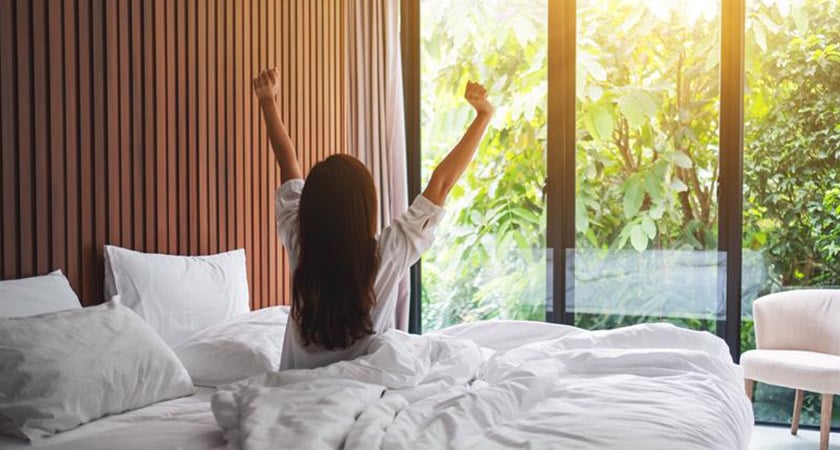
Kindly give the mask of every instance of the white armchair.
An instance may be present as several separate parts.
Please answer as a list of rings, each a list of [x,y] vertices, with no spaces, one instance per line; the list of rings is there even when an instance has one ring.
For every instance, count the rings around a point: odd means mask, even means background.
[[[796,389],[791,432],[794,436],[798,430],[804,391],[822,393],[820,429],[820,450],[827,450],[831,425],[833,394],[840,394],[840,290],[796,290],[777,293],[758,298],[753,305],[756,350],[745,352],[741,357],[747,394],[751,399],[755,381]]]

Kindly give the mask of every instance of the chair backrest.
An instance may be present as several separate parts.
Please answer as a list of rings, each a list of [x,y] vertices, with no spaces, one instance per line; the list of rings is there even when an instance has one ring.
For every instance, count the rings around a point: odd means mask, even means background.
[[[755,325],[756,345],[758,349],[801,350],[840,355],[840,289],[802,289],[775,293],[757,299],[753,305]]]

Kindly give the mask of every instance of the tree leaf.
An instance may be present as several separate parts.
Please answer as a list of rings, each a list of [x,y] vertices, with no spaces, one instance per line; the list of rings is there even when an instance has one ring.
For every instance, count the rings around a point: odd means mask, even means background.
[[[656,237],[656,233],[657,231],[655,223],[651,218],[646,216],[642,219],[641,223],[641,227],[644,231],[648,238],[653,239]]]
[[[586,233],[589,227],[589,223],[588,212],[585,206],[582,198],[578,195],[576,198],[575,206],[576,206],[575,221],[576,233]]]
[[[680,151],[674,151],[670,156],[670,160],[676,165],[681,168],[687,169],[693,167],[693,162],[689,156],[684,153]]]
[[[635,174],[634,176],[629,177],[625,184],[625,188],[623,202],[623,211],[626,218],[633,218],[639,211],[644,199],[644,185]]]
[[[756,44],[758,45],[762,52],[767,52],[767,46],[766,31],[764,26],[760,20],[752,20],[752,29]]]
[[[798,31],[799,33],[804,35],[807,31],[809,27],[809,19],[804,7],[804,2],[794,4],[791,11]]]
[[[650,217],[654,220],[659,220],[663,217],[665,209],[665,205],[660,203],[661,204],[657,204],[649,210]]]
[[[645,176],[645,184],[646,190],[651,197],[652,200],[655,201],[661,200],[664,194],[662,186],[662,178],[657,170],[653,170],[648,172]]]
[[[631,90],[620,97],[617,102],[620,111],[627,119],[629,124],[632,128],[636,128],[646,123],[656,114],[657,108],[656,102],[652,95],[645,91],[641,90]]]
[[[585,124],[588,132],[597,140],[609,140],[612,136],[614,128],[614,124],[612,115],[606,107],[600,105],[589,109],[585,117]]]
[[[636,225],[631,229],[630,234],[630,241],[632,245],[636,251],[640,252],[644,251],[647,247],[648,242],[648,238],[645,232],[641,226]]]
[[[670,190],[674,192],[683,192],[688,190],[688,186],[681,180],[677,178],[675,178],[671,181],[670,186]]]

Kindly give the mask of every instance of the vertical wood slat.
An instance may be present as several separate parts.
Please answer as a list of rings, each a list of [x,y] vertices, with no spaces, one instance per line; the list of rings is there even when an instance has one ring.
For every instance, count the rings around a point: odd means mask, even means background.
[[[233,85],[235,72],[234,67],[234,9],[230,1],[223,2],[225,12],[224,23],[225,37],[224,41],[225,57],[224,61],[225,73],[224,81],[226,145],[225,184],[226,189],[220,198],[226,207],[226,218],[224,222],[226,234],[225,245],[229,247],[235,247],[236,243],[235,234],[235,210],[236,198],[235,181],[236,167],[235,163],[237,150],[235,128],[235,106]]]
[[[79,250],[81,254],[80,263],[81,281],[74,285],[81,290],[81,300],[91,299],[97,282],[96,235],[96,217],[100,214],[98,209],[94,207],[94,197],[93,182],[94,160],[92,151],[94,147],[95,135],[92,127],[94,110],[94,99],[102,95],[99,88],[95,96],[91,89],[94,79],[91,73],[93,57],[93,45],[91,11],[91,5],[89,1],[80,0],[78,4],[78,97],[79,103],[78,114],[80,162],[79,166],[80,190],[79,195],[80,235]],[[103,174],[100,178],[100,183],[104,182],[105,178]],[[71,284],[75,281],[71,279]]]
[[[47,181],[50,175],[49,168],[49,153],[50,149],[48,111],[49,104],[48,51],[47,42],[48,38],[47,7],[45,0],[37,0],[32,2],[32,40],[33,56],[32,60],[33,94],[33,118],[32,129],[35,147],[34,156],[33,188],[35,195],[35,228],[36,270],[42,274],[50,270],[50,243],[43,238],[50,235],[50,210],[52,203]]]
[[[129,20],[129,0],[120,0],[117,6],[118,15],[117,22],[118,76],[118,88],[117,95],[119,99],[118,109],[119,161],[119,189],[120,193],[118,230],[121,234],[121,242],[134,249],[133,233],[134,223],[131,212],[133,207],[132,192],[132,169],[130,117],[129,70],[131,63],[131,56],[129,42],[130,38],[129,31],[131,24]]]
[[[243,219],[245,234],[245,247],[248,257],[249,269],[249,283],[252,293],[251,302],[253,309],[255,300],[259,295],[258,286],[255,281],[253,236],[254,238],[253,219],[253,160],[255,141],[253,134],[253,110],[252,97],[248,84],[257,67],[253,56],[252,31],[256,33],[255,13],[252,13],[251,0],[243,0],[243,31],[242,40],[244,57],[242,93],[245,105],[243,113],[244,119],[244,179],[252,181],[244,187],[244,208]]]
[[[251,79],[261,69],[276,66],[281,70],[280,112],[299,150],[304,171],[329,154],[344,151],[344,74],[343,57],[344,10],[340,1],[220,0],[0,0],[0,132],[2,204],[0,275],[3,279],[35,275],[62,268],[85,305],[102,302],[103,245],[114,244],[143,251],[176,254],[205,254],[245,247],[254,308],[287,303],[290,295],[288,263],[274,228],[274,194],[281,176],[270,149],[259,106],[251,90]]]
[[[177,182],[178,159],[177,154],[178,144],[177,131],[180,125],[176,113],[178,102],[177,92],[178,80],[176,65],[176,26],[177,20],[176,13],[177,3],[173,1],[163,0],[165,9],[166,35],[165,43],[166,53],[166,118],[166,156],[167,162],[166,169],[167,215],[168,253],[179,253],[178,239],[180,230],[177,209],[179,193]]]
[[[155,206],[157,176],[156,165],[156,140],[155,133],[156,129],[155,116],[157,98],[155,88],[155,63],[154,52],[155,40],[151,37],[156,36],[155,30],[154,1],[144,1],[142,5],[142,31],[137,31],[142,36],[150,36],[146,39],[138,38],[142,45],[142,81],[137,84],[142,84],[143,92],[142,98],[143,106],[141,111],[142,119],[144,168],[144,214],[145,222],[144,247],[147,251],[157,247],[156,228],[158,213]]]
[[[199,0],[197,4],[196,30],[197,50],[195,69],[197,73],[196,85],[197,103],[196,119],[198,160],[197,171],[197,191],[196,214],[198,221],[198,247],[192,251],[202,254],[207,254],[209,249],[208,220],[208,192],[207,167],[208,163],[207,110],[207,42],[206,37],[207,15],[207,1]]]
[[[198,49],[197,44],[197,0],[186,0],[186,50],[185,59],[187,77],[186,86],[186,117],[187,137],[186,156],[187,164],[186,189],[188,193],[187,204],[180,207],[186,210],[187,218],[187,233],[189,240],[186,254],[195,254],[199,253],[198,242],[199,232],[198,193],[198,163],[197,132],[198,120],[197,107],[198,103],[197,72]]]
[[[208,224],[207,233],[207,253],[218,253],[219,234],[218,229],[218,198],[217,179],[216,174],[218,165],[218,138],[219,128],[217,124],[217,105],[218,97],[222,94],[217,90],[216,77],[216,67],[219,67],[216,58],[216,37],[221,31],[216,28],[216,0],[209,0],[207,5],[205,33],[203,39],[207,41],[206,45],[207,50],[206,67],[202,68],[207,74],[206,86],[207,106],[206,116],[208,159],[207,164],[207,215]]]
[[[54,261],[64,261],[66,257],[66,246],[67,242],[65,213],[66,207],[65,188],[67,184],[65,177],[65,154],[64,117],[65,113],[63,73],[64,61],[63,54],[64,48],[59,45],[48,45],[46,50],[48,63],[47,74],[47,85],[49,112],[49,146],[46,150],[49,160],[49,183],[38,183],[48,185],[48,190],[51,201],[49,228],[50,228],[49,238],[50,258],[44,265],[49,271]],[[46,3],[47,11],[47,24],[46,37],[49,43],[58,43],[62,41],[63,21],[62,3],[54,2]],[[45,127],[47,123],[41,122]]]
[[[260,246],[257,263],[260,267],[259,275],[261,288],[263,295],[257,298],[257,307],[261,308],[270,301],[265,298],[271,290],[269,269],[270,265],[269,259],[270,251],[268,244],[269,236],[264,220],[267,216],[268,206],[266,202],[268,198],[268,184],[267,171],[269,167],[268,140],[265,126],[258,100],[254,97],[257,131],[259,137],[256,157],[257,181],[255,192],[255,199],[256,207],[255,216],[259,218],[255,226],[256,235],[265,237],[264,243]],[[269,28],[269,10],[267,0],[258,0],[258,7],[258,64],[259,70],[274,66],[273,58],[269,56],[270,46],[267,32]]]
[[[235,63],[234,96],[236,120],[237,145],[236,178],[245,180],[246,174],[247,154],[249,149],[247,139],[248,131],[246,117],[248,113],[248,108],[246,95],[248,94],[248,80],[246,76],[250,71],[250,67],[246,67],[246,58],[248,47],[245,43],[245,36],[246,24],[250,21],[250,17],[246,17],[246,9],[244,0],[235,3],[235,26],[234,35],[235,45],[234,54],[237,59]],[[251,234],[245,222],[246,208],[246,185],[237,183],[235,187],[236,191],[236,209],[235,214],[236,246],[249,251],[247,236]],[[249,286],[253,286],[253,278],[249,276]],[[252,262],[248,260],[249,267]]]
[[[175,185],[174,189],[176,193],[177,233],[175,239],[177,243],[177,252],[186,255],[189,251],[188,247],[189,239],[187,221],[188,213],[186,175],[186,167],[189,150],[187,139],[187,120],[188,110],[186,104],[187,79],[186,72],[187,57],[186,52],[186,0],[175,0],[175,43],[176,85],[175,89],[177,115],[173,110],[173,118],[177,119],[176,138],[176,146],[170,150],[177,156]]]
[[[80,280],[81,275],[80,227],[81,193],[79,179],[81,161],[79,157],[79,140],[78,117],[80,113],[77,92],[77,56],[76,51],[78,43],[76,23],[77,17],[76,2],[63,2],[63,63],[62,67],[65,98],[64,107],[66,111],[64,117],[66,158],[65,163],[66,190],[64,199],[66,206],[66,257],[67,263],[63,265],[69,280]]]
[[[16,8],[17,46],[17,101],[18,147],[30,151],[20,151],[18,159],[18,190],[20,249],[19,276],[38,272],[35,267],[35,242],[33,230],[34,201],[32,160],[35,147],[32,141],[32,85],[33,81],[31,71],[32,50],[30,41],[31,19],[31,3],[17,3]]]
[[[254,217],[264,218],[265,180],[265,174],[266,162],[265,153],[261,150],[265,148],[265,137],[264,128],[258,101],[254,98],[255,122],[255,131],[258,138],[255,148],[256,182],[254,186],[255,202],[255,208]],[[257,49],[257,70],[267,68],[267,41],[265,34],[267,27],[267,13],[265,0],[258,0],[256,6],[256,17],[258,21],[256,29]],[[257,285],[261,292],[267,292],[267,263],[266,254],[267,246],[255,245],[255,267],[259,267],[257,274],[258,280]],[[257,220],[255,224],[255,236],[264,236],[267,240],[268,236],[263,225],[263,220]],[[256,295],[256,307],[261,309],[264,299],[264,295]]]
[[[129,25],[126,38],[125,71],[128,80],[120,87],[124,94],[122,98],[125,103],[125,144],[127,164],[130,173],[127,189],[129,196],[129,208],[125,212],[123,221],[127,220],[132,223],[132,229],[128,230],[132,247],[141,251],[145,251],[145,242],[143,238],[145,222],[143,207],[143,191],[142,180],[145,176],[145,168],[143,160],[142,125],[142,111],[144,104],[142,81],[142,69],[140,29],[142,16],[139,2],[129,1],[125,8]]]
[[[153,46],[154,60],[155,122],[154,126],[155,144],[155,190],[156,222],[153,234],[157,238],[152,245],[160,251],[168,253],[168,221],[167,182],[167,130],[168,122],[166,114],[167,91],[166,68],[166,12],[167,2],[163,0],[155,0],[153,7],[154,24],[152,29],[157,31],[148,30],[145,36],[154,35],[154,42]]]
[[[16,125],[17,109],[15,69],[17,60],[16,53],[15,5],[10,1],[1,1],[0,6],[0,74],[0,143],[3,152],[0,158],[2,162],[2,182],[0,186],[2,190],[2,209],[4,216],[1,224],[3,253],[1,263],[0,278],[14,278],[19,275],[20,269],[18,264],[19,260],[20,213],[18,207],[17,187],[18,182],[17,133]]]
[[[288,35],[288,27],[283,26],[283,18],[287,16],[287,2],[281,2],[276,5],[276,9],[275,28],[280,31],[277,36],[278,41],[276,46],[278,53],[276,61],[279,67],[288,67],[286,58],[289,52]],[[272,189],[271,208],[270,207],[271,221],[272,225],[271,230],[272,241],[270,245],[277,250],[276,257],[277,265],[277,273],[286,273],[283,250],[279,247],[276,232],[276,226],[274,223],[274,200],[273,195],[276,189]],[[284,83],[284,85],[281,89],[281,96],[279,104],[281,117],[285,119],[285,123],[288,123],[287,91],[288,83]],[[288,298],[285,288],[285,284],[282,279],[278,278],[277,281],[278,285],[275,294],[281,298]],[[273,164],[273,177],[271,187],[275,188],[280,184],[279,171],[278,165]]]
[[[277,250],[276,235],[271,224],[273,220],[272,208],[273,204],[272,200],[273,189],[276,185],[277,181],[274,176],[275,172],[275,165],[270,153],[264,153],[266,157],[265,169],[267,177],[264,186],[266,212],[261,222],[267,231],[265,235],[268,239],[268,260],[267,271],[268,283],[267,290],[273,297],[262,299],[268,303],[275,302],[280,295],[278,291],[278,279],[277,274],[279,270],[277,259]],[[270,0],[267,4],[268,11],[267,16],[268,24],[266,30],[268,49],[267,66],[277,66],[279,60],[278,55],[278,45],[281,38],[282,30],[277,27],[277,11],[280,6]],[[266,136],[265,142],[269,141]],[[267,35],[272,32],[272,36]]]
[[[108,104],[111,72],[115,72],[108,63],[105,72],[101,68],[106,67],[106,61],[112,61],[113,57],[107,57],[106,40],[111,33],[106,33],[107,28],[105,19],[106,9],[103,0],[94,0],[90,11],[91,45],[91,62],[85,69],[93,81],[86,86],[88,96],[92,93],[93,103],[89,126],[93,135],[91,150],[93,161],[93,169],[87,178],[83,178],[83,183],[87,184],[87,190],[92,193],[92,207],[95,213],[92,237],[93,244],[84,249],[83,270],[87,272],[85,289],[82,294],[82,301],[91,302],[94,298],[99,299],[102,294],[101,284],[104,277],[104,263],[101,259],[102,247],[106,242],[113,242],[107,237],[111,232],[108,224],[111,199],[116,197],[116,192],[111,185],[116,169],[109,166],[109,154],[115,153],[116,145],[109,140],[110,121],[116,116],[105,106]],[[99,178],[98,182],[93,181],[94,177]],[[107,83],[108,89],[103,88]]]
[[[296,52],[295,45],[295,35],[296,31],[295,26],[296,21],[292,20],[295,9],[293,2],[283,2],[283,11],[285,20],[281,26],[284,30],[284,66],[284,73],[286,73],[291,77],[291,70],[294,66]],[[290,136],[295,137],[296,125],[293,112],[294,102],[294,98],[296,90],[292,88],[292,82],[284,83],[283,90],[283,102],[285,114],[283,116],[289,129]],[[283,252],[283,257],[285,268],[283,273],[287,276],[284,281],[283,298],[290,299],[292,294],[291,285],[288,281],[291,276],[287,253],[284,247]]]
[[[119,161],[121,154],[119,142],[119,73],[118,26],[118,2],[113,0],[104,2],[106,18],[103,27],[105,31],[105,44],[106,49],[105,60],[107,61],[106,74],[107,128],[106,132],[108,149],[106,156],[108,168],[106,175],[107,179],[109,235],[107,241],[112,242],[122,242],[122,237],[119,226],[121,217],[119,213],[121,205],[121,196],[120,181],[121,177]]]
[[[147,217],[154,215],[145,211],[145,192],[144,181],[147,177],[145,161],[144,124],[144,111],[146,107],[145,87],[143,81],[145,76],[144,68],[142,43],[143,3],[130,0],[128,12],[130,19],[129,40],[128,93],[127,97],[129,114],[128,121],[130,132],[127,140],[130,157],[131,179],[132,183],[130,188],[132,203],[130,215],[133,226],[133,244],[136,249],[146,252],[145,229]]]

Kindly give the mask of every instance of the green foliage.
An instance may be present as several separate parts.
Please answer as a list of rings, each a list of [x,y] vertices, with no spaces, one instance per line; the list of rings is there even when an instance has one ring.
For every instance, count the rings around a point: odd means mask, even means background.
[[[717,2],[707,2],[689,11],[659,2],[611,1],[579,1],[578,74],[578,107],[577,196],[584,207],[585,218],[577,222],[577,248],[623,249],[629,247],[639,251],[653,249],[716,250],[717,211],[715,207],[718,152],[717,104],[718,98],[719,42]]]

